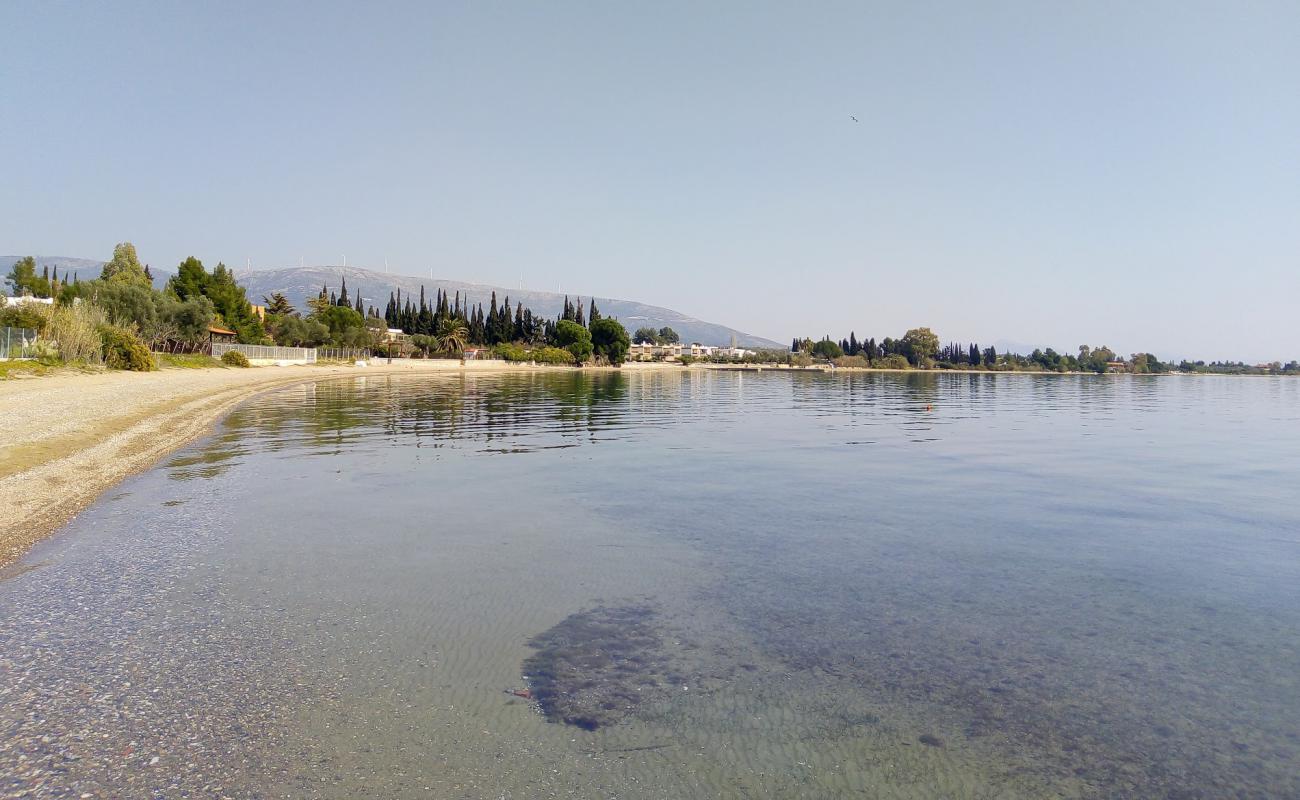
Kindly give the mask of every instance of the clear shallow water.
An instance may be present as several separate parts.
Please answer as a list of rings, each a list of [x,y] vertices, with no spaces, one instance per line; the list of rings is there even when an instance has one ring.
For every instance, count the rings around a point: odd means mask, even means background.
[[[360,378],[269,393],[232,414],[219,433],[120,488],[31,555],[25,570],[0,585],[0,793],[69,796],[602,797],[1267,798],[1300,796],[1300,382],[1272,379],[921,375],[796,375],[681,372]],[[544,706],[507,694],[528,675]]]

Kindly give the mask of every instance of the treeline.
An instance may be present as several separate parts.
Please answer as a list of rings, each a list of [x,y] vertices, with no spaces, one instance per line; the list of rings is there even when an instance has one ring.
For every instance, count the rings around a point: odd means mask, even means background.
[[[481,301],[475,306],[458,291],[452,296],[438,289],[432,302],[427,303],[423,286],[417,303],[409,295],[404,299],[399,291],[391,294],[383,317],[388,327],[413,335],[434,335],[448,323],[464,325],[468,344],[475,346],[490,346],[507,343],[537,346],[560,344],[559,323],[568,321],[590,332],[603,318],[593,298],[585,309],[581,299],[574,303],[566,295],[562,312],[554,319],[544,318],[518,302],[512,306],[508,295],[500,304],[494,290],[486,309]]]
[[[486,307],[456,293],[452,296],[438,288],[430,300],[422,287],[417,300],[393,291],[382,313],[372,305],[367,307],[359,294],[350,295],[345,279],[337,293],[323,286],[317,297],[308,301],[310,313],[302,320],[281,293],[267,298],[267,326],[280,344],[311,347],[326,342],[348,347],[388,348],[395,343],[400,351],[404,343],[393,342],[387,331],[402,331],[417,356],[461,356],[468,347],[492,348],[497,356],[514,361],[537,361],[543,363],[583,363],[591,359],[601,363],[622,364],[630,344],[626,329],[615,319],[601,315],[593,299],[587,307],[566,297],[562,312],[554,319],[543,317],[518,302],[512,307],[508,297],[499,303],[494,290]]]
[[[1152,353],[1134,353],[1125,359],[1106,346],[1095,347],[1081,344],[1077,354],[1059,353],[1052,348],[1036,349],[1027,355],[1008,352],[1000,353],[992,346],[982,348],[978,343],[941,343],[938,337],[928,327],[910,329],[903,337],[858,340],[854,332],[837,342],[825,336],[821,341],[794,339],[790,352],[844,367],[907,369],[950,369],[963,370],[1068,372],[1162,374],[1173,372],[1227,374],[1300,374],[1300,362],[1248,365],[1238,362],[1183,361],[1176,365],[1164,362]]]
[[[154,360],[150,351],[192,352],[208,341],[212,325],[226,326],[237,332],[241,341],[266,341],[266,334],[231,271],[221,264],[209,274],[196,259],[188,259],[162,292],[155,289],[150,267],[140,263],[135,247],[130,242],[118,244],[97,278],[82,280],[77,273],[60,275],[47,267],[37,274],[34,257],[19,258],[5,279],[13,294],[51,300],[47,303],[23,303],[6,306],[0,317],[0,325],[38,330],[42,361],[104,363],[111,367],[138,370],[154,369]]]
[[[982,347],[977,343],[941,343],[939,338],[928,326],[908,330],[900,339],[886,337],[878,342],[873,338],[859,341],[854,333],[836,343],[827,336],[816,343],[809,339],[794,340],[791,351],[806,353],[844,367],[868,367],[898,369],[940,369],[1014,371],[1086,372],[1103,373],[1120,370],[1143,373],[1167,372],[1168,367],[1151,354],[1135,354],[1130,362],[1123,361],[1108,347],[1080,346],[1078,355],[1060,354],[1050,348],[1044,350],[1036,349],[1027,356],[1009,352],[999,353],[994,346]]]
[[[562,312],[552,320],[507,299],[499,305],[494,291],[486,308],[456,294],[454,298],[439,290],[430,302],[421,288],[418,302],[395,291],[383,311],[365,306],[359,293],[350,293],[345,280],[336,294],[325,287],[300,313],[281,292],[263,298],[264,308],[254,307],[230,270],[220,262],[210,273],[196,257],[184,260],[162,291],[154,290],[149,266],[141,264],[132,243],[121,243],[97,279],[85,280],[45,268],[38,274],[34,257],[17,261],[5,279],[14,294],[54,300],[51,304],[25,303],[4,308],[1,325],[36,329],[52,342],[47,322],[55,309],[64,310],[110,339],[130,342],[142,370],[150,349],[184,353],[202,348],[213,332],[230,331],[239,343],[313,347],[322,346],[379,349],[393,344],[389,330],[402,330],[399,352],[407,341],[416,355],[461,357],[467,347],[491,347],[504,359],[557,362],[622,364],[630,343],[628,333],[616,319],[601,315],[593,299],[588,306],[566,299]],[[88,358],[79,347],[77,360]]]

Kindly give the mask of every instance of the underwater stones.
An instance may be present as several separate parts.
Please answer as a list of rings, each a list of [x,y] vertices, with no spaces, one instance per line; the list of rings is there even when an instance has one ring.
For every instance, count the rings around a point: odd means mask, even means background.
[[[932,734],[927,733],[920,736],[918,740],[920,743],[931,747],[940,748],[944,747],[944,743],[942,739]]]
[[[654,624],[655,611],[644,604],[615,607],[601,607],[574,614],[528,642],[538,652],[524,661],[523,670],[529,681],[532,694],[548,721],[559,722],[590,730],[617,723],[634,713],[638,706],[650,698],[666,696],[672,684],[668,677],[669,661],[663,649],[663,639]]]

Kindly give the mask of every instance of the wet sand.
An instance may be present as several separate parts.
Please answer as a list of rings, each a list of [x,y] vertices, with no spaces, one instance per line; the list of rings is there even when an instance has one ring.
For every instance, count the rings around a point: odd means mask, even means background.
[[[0,430],[0,507],[6,511],[0,522],[0,569],[15,562],[35,543],[57,530],[108,488],[155,463],[161,457],[205,433],[236,405],[263,391],[300,382],[343,377],[400,373],[501,372],[568,369],[563,367],[535,367],[498,361],[396,360],[390,365],[378,360],[363,368],[343,364],[242,369],[167,369],[151,373],[112,372],[67,374],[0,382],[0,404],[5,410]],[[627,365],[636,369],[662,365]]]

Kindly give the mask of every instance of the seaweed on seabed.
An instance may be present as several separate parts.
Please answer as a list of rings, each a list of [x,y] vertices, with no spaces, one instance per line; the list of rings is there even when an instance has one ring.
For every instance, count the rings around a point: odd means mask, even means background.
[[[633,713],[638,705],[650,698],[668,694],[664,679],[667,663],[662,637],[653,624],[655,612],[644,604],[616,607],[600,607],[571,615],[554,627],[532,639],[528,644],[538,651],[524,662],[523,669],[530,683],[531,692],[548,721],[565,723],[589,730],[617,723]]]

